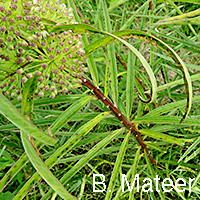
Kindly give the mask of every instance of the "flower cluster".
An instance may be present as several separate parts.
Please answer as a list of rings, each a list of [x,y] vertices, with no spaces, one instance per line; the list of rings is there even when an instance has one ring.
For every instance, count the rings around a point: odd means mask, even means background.
[[[16,0],[8,1],[0,0],[0,16],[1,20],[0,31],[0,78],[3,77],[0,85],[0,89],[4,94],[13,97],[17,97],[20,101],[24,85],[28,79],[35,78],[38,80],[35,94],[40,97],[47,95],[53,98],[59,93],[63,94],[80,84],[80,77],[88,70],[84,65],[85,60],[84,51],[82,47],[81,35],[77,35],[70,30],[58,34],[53,32],[53,26],[45,26],[42,22],[42,18],[53,21],[55,25],[66,24],[72,24],[76,23],[73,17],[72,8],[67,9],[65,5],[58,2],[43,0],[36,0],[32,1],[26,0]]]

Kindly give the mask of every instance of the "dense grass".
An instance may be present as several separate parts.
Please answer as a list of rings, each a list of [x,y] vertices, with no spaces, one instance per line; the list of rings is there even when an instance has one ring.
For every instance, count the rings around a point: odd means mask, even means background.
[[[60,180],[68,192],[79,199],[173,199],[190,199],[194,200],[200,198],[200,165],[199,161],[200,143],[199,130],[200,122],[200,58],[200,38],[198,20],[193,16],[180,16],[179,15],[193,11],[199,8],[199,3],[187,3],[187,1],[119,1],[115,0],[109,1],[73,1],[68,0],[66,4],[70,7],[76,6],[84,18],[77,14],[76,10],[73,11],[76,21],[83,24],[88,23],[97,29],[110,33],[122,30],[130,30],[141,31],[128,38],[122,36],[133,48],[125,46],[115,38],[114,42],[101,46],[103,34],[99,33],[91,34],[83,34],[84,47],[93,52],[87,58],[87,65],[90,70],[85,76],[91,83],[95,90],[88,89],[87,85],[72,89],[69,94],[56,97],[52,100],[47,98],[35,98],[31,120],[41,131],[46,131],[47,135],[55,135],[58,140],[53,146],[35,140],[35,142],[42,158],[55,177]],[[34,166],[33,150],[30,150],[29,159],[26,155],[24,148],[26,148],[22,133],[16,127],[23,126],[23,123],[13,125],[3,115],[0,116],[0,170],[0,199],[39,199],[47,199],[49,195],[53,199],[62,199],[59,195],[53,191],[48,181],[41,175],[44,171]],[[145,178],[153,179],[157,175],[162,179],[169,178],[174,181],[181,177],[187,181],[185,192],[178,192],[175,187],[171,192],[164,192],[159,184],[161,192],[155,192],[155,184],[153,184],[153,192],[146,193],[141,190]],[[111,112],[98,95],[99,91],[114,104],[129,123],[134,124],[134,128],[140,133],[155,163],[151,163],[146,153],[137,141],[133,131],[124,126],[116,116],[116,112]],[[140,175],[140,192],[135,186],[131,193],[126,186],[124,193],[121,189],[122,174],[126,174],[129,184],[133,182],[135,173]],[[93,192],[93,174],[104,174],[107,188],[104,192]],[[187,105],[187,95],[190,91],[189,84],[184,84],[184,78],[187,71],[191,79],[193,99],[189,98],[192,104],[189,114],[185,120],[183,119]],[[146,101],[151,98],[151,89],[155,82],[149,81],[155,76],[158,88],[155,101],[148,103],[143,103],[140,98]],[[13,105],[23,113],[23,105],[15,99],[11,99]],[[141,34],[143,32],[156,37],[162,41],[162,45],[157,41]],[[135,48],[139,51],[138,55],[142,55],[147,62],[147,67],[139,60]],[[98,40],[101,47],[93,51],[91,43]],[[189,178],[196,178],[192,183],[190,193],[188,185]],[[152,70],[153,74],[147,73],[148,63]],[[182,61],[186,67],[186,71],[181,71]],[[177,54],[178,58],[169,50],[168,45]],[[179,16],[177,21],[169,18],[174,16]],[[79,27],[78,32],[84,32],[84,27]],[[100,183],[95,189],[103,189]],[[7,101],[2,97],[2,105]],[[152,3],[152,9],[148,6]],[[34,173],[38,171],[40,175]]]

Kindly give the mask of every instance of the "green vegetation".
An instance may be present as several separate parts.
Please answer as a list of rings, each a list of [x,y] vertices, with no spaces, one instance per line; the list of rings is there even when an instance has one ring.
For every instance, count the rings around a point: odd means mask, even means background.
[[[0,15],[1,19],[0,32],[0,190],[0,199],[65,199],[94,200],[92,199],[118,200],[167,199],[194,200],[200,199],[200,60],[200,8],[200,3],[196,0],[187,1],[181,0],[141,0],[137,1],[119,0],[82,0],[68,0],[64,2],[43,0],[43,1],[0,0]],[[130,192],[126,182],[124,189],[122,183],[124,173],[130,186],[134,181],[135,175],[139,174],[139,192],[136,183]],[[174,184],[164,187],[171,192],[165,192],[161,182],[166,178],[171,179]],[[95,192],[93,174],[103,174],[105,178],[96,176],[96,182],[105,182],[106,190],[103,184],[96,184],[95,189],[103,192]],[[150,191],[151,183],[142,181],[146,178],[152,179],[152,191]],[[176,179],[185,179],[185,183],[180,181],[177,187],[175,183]],[[158,175],[161,181],[157,184],[155,179]],[[30,24],[29,16],[34,23]],[[11,24],[15,30],[13,33]]]

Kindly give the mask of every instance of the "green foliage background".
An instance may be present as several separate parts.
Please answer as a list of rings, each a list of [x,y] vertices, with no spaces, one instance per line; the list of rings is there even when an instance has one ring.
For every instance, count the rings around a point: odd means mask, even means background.
[[[140,132],[154,160],[164,168],[151,164],[147,156],[139,145],[133,133],[126,129],[116,116],[97,98],[91,90],[84,86],[72,90],[70,94],[62,96],[58,96],[54,99],[42,98],[34,99],[32,103],[24,99],[22,104],[14,99],[11,103],[1,94],[0,99],[0,111],[4,114],[0,116],[0,199],[56,199],[148,199],[200,199],[200,162],[199,158],[200,148],[200,105],[200,69],[199,64],[200,60],[199,1],[151,1],[137,1],[119,0],[105,1],[101,0],[91,1],[73,1],[69,0],[65,3],[74,9],[74,15],[79,24],[84,24],[88,21],[90,25],[77,25],[66,27],[54,27],[58,31],[69,29],[83,33],[83,39],[87,56],[87,64],[90,70],[87,77],[119,110]],[[130,184],[133,180],[135,174],[140,174],[141,183],[144,178],[154,178],[157,174],[161,179],[168,178],[174,179],[183,178],[188,182],[188,178],[195,178],[190,193],[187,185],[185,192],[178,192],[174,187],[171,193],[158,192],[137,192],[135,187],[131,192],[121,190],[121,174],[126,174]],[[99,193],[93,192],[92,173],[105,175],[107,188],[105,192]],[[27,133],[35,138],[35,144],[41,155],[42,161],[28,139]],[[25,107],[30,107],[34,105],[31,123],[21,115],[30,115]],[[27,97],[31,92],[31,82],[26,89]],[[77,14],[75,4],[83,16],[85,20]],[[152,96],[150,103],[145,103],[140,100],[147,101]],[[121,63],[116,57],[116,53],[121,59]],[[97,189],[102,189],[102,185],[98,185]],[[152,2],[152,11],[149,6],[151,2]],[[127,71],[124,66],[123,62],[127,65]]]

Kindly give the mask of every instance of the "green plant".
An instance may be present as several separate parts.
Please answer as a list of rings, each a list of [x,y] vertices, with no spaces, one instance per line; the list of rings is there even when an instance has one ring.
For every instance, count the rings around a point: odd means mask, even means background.
[[[163,6],[168,10],[166,2],[157,5],[150,1],[139,1],[137,11],[132,13],[128,6],[133,7],[126,1],[111,1],[108,10],[106,2],[100,0],[95,3],[91,1],[76,2],[79,9],[83,8],[81,14],[72,0],[67,1],[69,8],[59,2],[46,1],[1,1],[1,48],[0,73],[2,93],[0,95],[0,111],[13,124],[9,124],[2,116],[0,129],[2,138],[1,154],[4,172],[1,173],[0,191],[4,190],[0,198],[20,199],[24,198],[39,199],[57,198],[70,199],[99,199],[140,199],[145,198],[158,199],[199,198],[199,173],[194,170],[200,168],[197,162],[199,150],[199,129],[199,105],[200,97],[198,92],[199,82],[199,72],[198,61],[193,60],[195,53],[199,56],[199,46],[193,42],[198,41],[198,34],[189,23],[188,27],[194,32],[195,38],[188,38],[176,27],[164,23],[167,27],[158,27],[163,21],[153,24],[157,16],[154,13]],[[164,193],[159,183],[160,192],[136,192],[136,186],[131,192],[122,190],[121,181],[121,174],[126,174],[129,182],[133,182],[135,174],[141,174],[141,179],[148,178],[155,178],[157,174],[163,179],[167,177],[172,179],[193,177],[197,178],[192,184],[192,193],[187,186],[185,192],[180,192],[176,189],[170,193]],[[99,194],[92,192],[92,173],[105,174],[106,178],[107,190]],[[6,130],[11,135],[11,139],[3,139]],[[147,19],[152,26],[144,31]],[[160,79],[160,75],[163,79],[164,85],[156,82]],[[76,11],[82,16],[83,25]],[[15,152],[16,145],[20,146],[20,150]],[[12,131],[20,128],[20,134]],[[142,17],[138,24],[136,16]],[[124,8],[115,8],[123,3]],[[185,54],[190,47],[190,55]],[[89,42],[86,33],[91,35]],[[20,183],[19,187],[15,186],[16,181]],[[152,6],[156,6],[153,14]],[[138,28],[126,30],[134,26]],[[173,35],[167,35],[171,30]],[[183,145],[188,145],[187,151]],[[169,71],[175,73],[170,76]],[[12,165],[8,171],[6,167]],[[23,175],[19,173],[23,168]],[[91,13],[84,12],[89,9]],[[187,157],[193,150],[195,152]],[[116,20],[121,16],[121,21]],[[140,16],[142,9],[144,13]],[[188,67],[192,68],[190,73]]]

